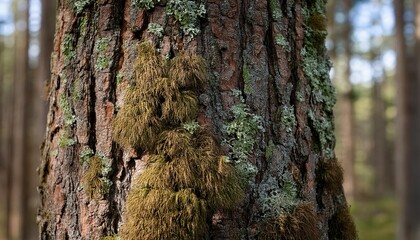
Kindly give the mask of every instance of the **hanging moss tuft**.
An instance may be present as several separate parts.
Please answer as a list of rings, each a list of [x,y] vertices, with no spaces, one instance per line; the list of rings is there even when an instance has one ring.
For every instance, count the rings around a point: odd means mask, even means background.
[[[347,205],[343,205],[338,208],[336,212],[328,222],[329,226],[328,236],[330,240],[354,240],[358,239],[357,231],[348,207]]]
[[[318,222],[317,217],[315,211],[313,207],[310,203],[304,202],[296,206],[292,213],[288,214],[282,214],[276,218],[270,220],[263,224],[263,228],[258,239],[261,240],[270,240],[274,239],[283,240],[317,240],[321,239],[319,229],[317,224]]]
[[[157,240],[162,239],[204,239],[205,233],[207,229],[207,213],[206,204],[204,200],[197,197],[195,193],[190,189],[183,189],[179,191],[175,191],[167,189],[154,189],[150,190],[142,188],[133,188],[130,193],[127,200],[127,212],[129,216],[126,223],[121,229],[122,239],[153,239]]]
[[[343,170],[340,164],[336,159],[331,159],[333,160],[322,160],[318,165],[316,171],[316,173],[319,178],[319,184],[320,184],[328,190],[332,192],[334,194],[338,194],[342,191],[343,177]]]
[[[230,164],[226,163],[220,153],[220,148],[212,133],[201,126],[195,121],[198,115],[199,104],[197,95],[207,78],[205,63],[201,57],[192,53],[183,52],[167,62],[163,60],[156,54],[156,50],[150,45],[143,43],[138,47],[138,57],[136,69],[136,82],[127,91],[124,104],[113,123],[114,138],[119,144],[148,152],[147,168],[133,183],[127,199],[126,220],[122,227],[121,234],[121,239],[140,239],[144,240],[169,239],[204,239],[208,228],[207,224],[208,216],[216,209],[230,209],[236,206],[242,199],[244,194],[234,168]],[[185,126],[194,122],[197,124],[193,128]]]

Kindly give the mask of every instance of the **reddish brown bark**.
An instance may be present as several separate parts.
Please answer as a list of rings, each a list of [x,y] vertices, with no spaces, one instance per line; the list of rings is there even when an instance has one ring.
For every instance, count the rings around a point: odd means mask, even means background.
[[[262,201],[270,197],[271,192],[279,189],[279,184],[285,175],[290,176],[296,187],[298,195],[296,200],[308,203],[308,209],[316,209],[319,232],[324,239],[340,236],[331,219],[343,219],[337,209],[347,208],[341,185],[342,173],[336,164],[333,156],[334,138],[329,131],[332,115],[329,79],[318,78],[321,88],[309,78],[309,72],[304,73],[305,50],[311,44],[306,37],[309,22],[304,14],[306,9],[322,8],[323,2],[311,3],[304,1],[278,1],[277,7],[282,16],[273,18],[274,7],[263,1],[210,0],[206,3],[207,15],[200,22],[201,34],[191,41],[183,37],[173,17],[166,15],[163,1],[148,11],[133,7],[130,1],[105,0],[89,3],[77,14],[71,1],[60,1],[54,49],[49,111],[43,161],[40,168],[42,205],[39,214],[41,239],[95,239],[118,232],[128,212],[124,211],[125,201],[133,178],[145,169],[147,154],[118,146],[112,139],[111,124],[116,112],[124,102],[124,94],[134,77],[138,44],[143,41],[151,42],[159,49],[162,56],[172,57],[183,50],[193,51],[203,56],[208,62],[209,83],[200,97],[201,111],[198,122],[210,124],[220,139],[227,138],[222,126],[232,118],[230,108],[239,102],[239,98],[232,95],[233,88],[239,90],[251,112],[262,117],[265,132],[254,136],[256,143],[248,160],[259,170],[250,182],[244,202],[233,211],[218,212],[214,215],[208,235],[212,239],[261,239],[262,224],[265,220],[262,215]],[[80,186],[81,178],[85,170],[80,155],[86,147],[112,161],[112,170],[109,177],[113,184],[108,192],[98,199],[90,199]],[[318,54],[314,64],[326,63],[325,50],[322,37],[315,34],[320,40],[313,52]],[[164,35],[160,37],[147,31],[148,24],[153,22],[164,26]],[[316,15],[312,20],[320,20],[311,27],[323,28],[324,17]],[[288,43],[287,47],[278,43],[280,33]],[[108,64],[100,65],[103,58],[109,60]],[[338,187],[328,188],[332,181]],[[285,109],[292,109],[291,114],[287,115]],[[63,136],[72,141],[63,142]],[[226,148],[226,154],[233,149]]]

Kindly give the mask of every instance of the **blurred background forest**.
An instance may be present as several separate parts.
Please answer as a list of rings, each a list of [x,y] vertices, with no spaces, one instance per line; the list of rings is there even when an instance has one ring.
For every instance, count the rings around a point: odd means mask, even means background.
[[[336,154],[345,170],[344,188],[362,240],[380,240],[396,239],[403,225],[419,219],[411,220],[405,216],[405,207],[410,206],[411,193],[416,192],[415,169],[419,170],[415,163],[420,149],[420,132],[416,122],[420,123],[420,101],[416,96],[420,87],[419,62],[416,58],[419,48],[420,29],[416,29],[416,14],[420,15],[420,4],[415,1],[383,0],[352,0],[334,1],[330,0],[327,6],[329,36],[326,43],[334,66],[331,72],[331,78],[337,90],[338,101],[335,109],[336,131]],[[53,45],[56,1],[38,0],[0,0],[0,239],[37,239],[36,215],[38,200],[37,186],[38,180],[36,169],[39,163],[40,153],[39,149],[43,140],[46,122],[46,104],[49,73],[49,62]]]

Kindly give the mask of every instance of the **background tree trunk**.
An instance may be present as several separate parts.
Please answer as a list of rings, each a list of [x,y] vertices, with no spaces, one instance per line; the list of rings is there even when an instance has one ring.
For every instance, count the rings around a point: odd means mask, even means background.
[[[325,1],[282,1],[207,1],[206,6],[206,17],[200,20],[200,34],[191,41],[185,37],[173,17],[166,14],[164,3],[157,4],[147,11],[132,5],[132,1],[109,0],[105,1],[60,1],[58,5],[58,20],[54,47],[49,110],[43,160],[39,170],[41,181],[40,189],[42,205],[39,212],[41,239],[95,239],[104,236],[116,234],[130,212],[125,212],[125,203],[133,179],[146,169],[147,153],[121,147],[113,141],[111,124],[116,112],[124,105],[124,94],[134,79],[138,44],[143,41],[152,42],[159,50],[160,55],[171,58],[184,50],[198,53],[207,60],[209,81],[200,97],[199,122],[213,127],[219,139],[227,141],[231,137],[224,129],[235,117],[231,110],[243,100],[247,107],[249,116],[261,117],[263,130],[250,137],[255,143],[245,163],[250,176],[245,199],[234,211],[217,211],[212,218],[207,236],[211,239],[273,239],[265,230],[265,223],[274,222],[280,213],[274,211],[283,207],[281,197],[287,195],[295,209],[290,214],[297,213],[298,206],[308,206],[308,212],[297,221],[307,221],[313,213],[317,222],[310,227],[301,225],[292,229],[302,240],[310,234],[313,239],[355,239],[355,233],[342,188],[342,172],[333,153],[335,141],[333,134],[332,112],[335,96],[328,76],[329,66],[324,45],[326,19],[324,13]],[[109,190],[104,192],[99,199],[91,199],[81,181],[87,169],[82,162],[88,151],[111,161],[112,172],[104,176],[112,182]],[[228,144],[223,147],[225,156],[234,156],[236,149]],[[151,23],[161,24],[162,29],[152,28]],[[290,183],[291,190],[286,188],[286,183]]]
[[[419,97],[417,91],[420,87],[420,81],[418,69],[418,61],[417,56],[419,48],[419,42],[417,37],[414,46],[409,46],[403,31],[405,25],[404,18],[405,8],[404,1],[394,1],[395,14],[396,18],[396,38],[397,42],[396,47],[398,56],[397,61],[397,101],[396,150],[397,156],[396,160],[397,168],[397,188],[400,206],[398,239],[418,239],[420,236],[420,208],[417,203],[420,201],[420,193],[418,187],[418,173],[420,170],[420,161],[417,160],[420,153],[420,139],[418,122],[420,121]],[[418,5],[415,1],[415,8],[416,16],[420,13]],[[420,25],[417,16],[416,25]]]

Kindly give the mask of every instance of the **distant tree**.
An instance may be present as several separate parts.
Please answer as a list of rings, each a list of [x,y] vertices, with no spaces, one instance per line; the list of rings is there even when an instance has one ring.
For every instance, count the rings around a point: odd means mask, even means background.
[[[118,235],[123,239],[355,239],[356,233],[342,189],[342,169],[335,157],[332,112],[336,97],[329,79],[329,65],[324,44],[326,32],[325,1],[207,1],[127,1],[111,0],[107,1],[59,1],[50,90],[47,132],[40,169],[41,183],[40,189],[42,204],[38,215],[41,239],[112,239]]]
[[[403,239],[412,240],[420,238],[420,207],[418,204],[420,201],[420,194],[418,173],[420,172],[420,162],[418,158],[420,155],[420,127],[418,123],[420,122],[420,95],[417,93],[420,88],[420,78],[418,53],[420,53],[420,44],[419,39],[414,37],[416,41],[414,45],[410,45],[407,39],[404,31],[406,22],[404,21],[405,11],[405,1],[399,1],[395,0],[394,4],[396,24],[396,40],[397,62],[397,91],[396,95],[397,103],[396,146],[397,160],[396,158],[398,199],[400,207],[398,219],[399,223],[398,231],[398,238]],[[420,14],[418,11],[419,4],[416,0],[414,3],[416,11],[415,14]],[[416,17],[415,25],[420,26],[419,18]]]

